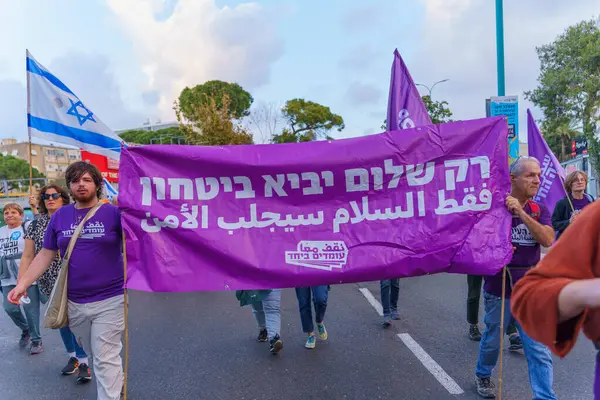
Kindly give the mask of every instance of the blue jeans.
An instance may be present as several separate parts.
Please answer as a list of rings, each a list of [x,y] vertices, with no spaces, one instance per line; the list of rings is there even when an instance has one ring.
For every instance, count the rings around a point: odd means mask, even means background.
[[[31,342],[41,342],[40,325],[40,292],[37,285],[31,285],[26,291],[31,303],[22,305],[25,315],[24,317],[21,311],[21,306],[9,302],[6,297],[11,290],[15,288],[15,285],[11,285],[2,287],[3,299],[3,306],[6,313],[13,321],[17,327],[23,331],[29,331]]]
[[[78,359],[86,358],[87,355],[83,348],[80,346],[70,328],[67,326],[59,329],[63,343],[68,354],[74,353]]]
[[[384,280],[380,281],[381,295],[381,299],[383,310],[384,316],[391,316],[391,312],[397,311],[397,307],[399,295],[399,279],[394,279]]]
[[[550,350],[544,345],[535,341],[526,334],[519,324],[514,321],[522,339],[524,350],[528,365],[529,379],[535,400],[553,400],[557,399],[552,387],[553,383],[553,362]],[[484,320],[486,327],[483,333],[479,349],[479,354],[476,369],[476,376],[480,378],[490,378],[497,362],[500,350],[501,297],[484,292],[485,315]],[[510,299],[505,299],[504,332],[512,319],[510,308]]]
[[[280,310],[281,296],[281,289],[274,289],[260,302],[252,304],[253,311],[258,325],[260,329],[267,329],[268,335],[268,339],[270,340],[280,333],[281,323],[281,314]]]
[[[314,326],[312,318],[311,291],[315,310],[315,321],[319,324],[323,322],[327,306],[328,296],[328,291],[327,285],[322,286],[316,286],[304,288],[295,288],[299,306],[300,313],[303,332],[308,333],[314,332]]]

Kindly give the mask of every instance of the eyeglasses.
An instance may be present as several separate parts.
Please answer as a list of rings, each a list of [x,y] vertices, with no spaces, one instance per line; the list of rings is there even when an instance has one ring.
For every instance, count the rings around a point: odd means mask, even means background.
[[[41,199],[45,201],[50,199],[51,198],[54,200],[58,200],[61,196],[61,194],[57,193],[47,194],[45,193],[41,195]]]

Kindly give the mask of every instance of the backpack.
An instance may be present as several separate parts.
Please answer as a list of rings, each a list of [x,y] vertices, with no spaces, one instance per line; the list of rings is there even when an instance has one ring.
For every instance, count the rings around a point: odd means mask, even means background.
[[[541,208],[539,204],[533,200],[527,200],[527,204],[528,204],[531,210],[531,212],[530,216],[539,222],[540,220],[541,212]]]

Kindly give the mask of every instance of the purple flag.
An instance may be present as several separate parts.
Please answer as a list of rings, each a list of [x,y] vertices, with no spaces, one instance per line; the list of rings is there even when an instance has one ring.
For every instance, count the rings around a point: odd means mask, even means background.
[[[420,126],[431,125],[432,123],[425,106],[409,72],[397,49],[394,51],[394,60],[391,72],[390,88],[388,101],[387,124],[387,131],[392,131]]]
[[[370,281],[443,272],[482,275],[494,274],[512,258],[510,234],[512,219],[504,204],[510,186],[507,157],[507,124],[501,117],[436,125],[351,139],[290,144],[211,147],[155,145],[125,148],[121,156],[119,205],[122,209],[128,261],[128,288],[147,291],[192,291],[283,288]]]
[[[552,213],[556,203],[567,195],[563,183],[566,175],[564,170],[548,146],[541,134],[529,109],[528,110],[528,155],[534,157],[540,161],[542,169],[540,187],[537,194],[534,198],[535,201],[545,204]]]

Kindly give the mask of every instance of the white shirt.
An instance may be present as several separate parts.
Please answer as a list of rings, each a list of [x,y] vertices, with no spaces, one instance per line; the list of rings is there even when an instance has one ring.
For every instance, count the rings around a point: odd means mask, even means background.
[[[7,226],[0,228],[0,251],[5,256],[11,256],[16,254],[23,253],[25,245],[25,241],[24,239],[25,233],[22,226],[11,229]],[[15,272],[8,268],[11,275],[10,279],[4,279],[0,280],[1,287],[7,286],[16,285],[17,276],[13,276]],[[20,266],[20,259],[15,261],[17,266]]]

